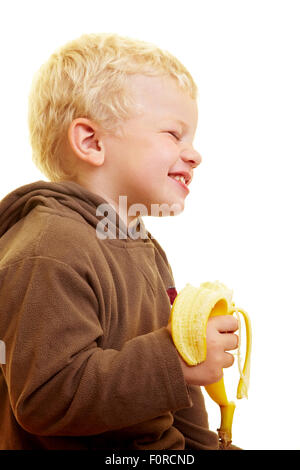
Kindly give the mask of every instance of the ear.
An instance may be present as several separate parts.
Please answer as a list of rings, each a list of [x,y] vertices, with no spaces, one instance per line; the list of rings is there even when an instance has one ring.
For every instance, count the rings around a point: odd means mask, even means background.
[[[85,162],[95,166],[101,166],[103,163],[105,154],[103,142],[101,139],[101,134],[99,125],[86,118],[78,118],[73,120],[68,129],[68,140],[72,150],[76,156]]]

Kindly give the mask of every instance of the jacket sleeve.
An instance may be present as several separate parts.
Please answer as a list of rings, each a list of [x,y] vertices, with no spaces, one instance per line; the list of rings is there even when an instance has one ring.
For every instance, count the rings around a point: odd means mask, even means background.
[[[1,270],[0,299],[2,336],[6,344],[7,359],[3,369],[15,418],[24,429],[34,434],[45,435],[91,435],[132,425],[161,415],[167,411],[172,411],[191,406],[191,402],[174,346],[165,327],[129,340],[121,350],[103,349],[98,346],[103,333],[98,314],[99,304],[90,283],[67,264],[47,256],[34,256],[22,260]]]
[[[205,406],[204,398],[200,387],[189,385],[188,387],[190,396],[193,403],[191,407],[179,410],[174,413],[174,426],[185,436],[185,448],[192,450],[219,450],[219,439],[217,433],[209,430],[208,415]],[[233,444],[232,444],[225,450],[243,450]]]
[[[186,449],[197,450],[207,450],[218,449],[218,437],[216,433],[209,430],[208,417],[202,392],[200,387],[189,385],[189,392],[193,405],[189,408],[176,411],[174,415],[174,426],[184,435],[186,444]]]

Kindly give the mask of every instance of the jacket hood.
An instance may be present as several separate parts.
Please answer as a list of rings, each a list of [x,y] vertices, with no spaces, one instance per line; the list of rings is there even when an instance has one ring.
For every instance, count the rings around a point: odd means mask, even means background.
[[[114,209],[105,199],[74,182],[68,181],[63,181],[58,183],[50,182],[46,182],[41,180],[20,187],[14,190],[4,197],[0,202],[0,237],[37,206],[43,206],[51,208],[58,213],[63,213],[64,216],[72,216],[72,211],[78,218],[78,214],[82,217],[93,227],[98,230],[100,226],[101,232],[106,233],[105,238],[119,238],[125,241],[134,241],[134,234],[138,231],[137,227],[139,227],[141,233],[138,238],[146,240],[150,234],[146,230],[141,217],[138,217],[136,222],[133,227],[127,228],[125,224]],[[98,208],[103,204],[111,209],[107,212]],[[101,228],[106,226],[105,231]],[[101,221],[103,225],[99,224]]]

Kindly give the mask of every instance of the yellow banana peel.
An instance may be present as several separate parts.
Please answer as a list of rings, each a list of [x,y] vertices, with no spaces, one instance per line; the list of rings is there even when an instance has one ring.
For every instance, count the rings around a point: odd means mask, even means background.
[[[206,328],[209,317],[219,315],[236,314],[239,326],[239,333],[241,331],[240,313],[245,322],[247,344],[244,365],[241,365],[240,340],[238,347],[238,365],[240,377],[237,389],[237,399],[248,397],[250,373],[250,361],[252,342],[251,324],[248,314],[243,310],[235,306],[232,300],[233,292],[220,282],[204,282],[197,288],[188,283],[178,294],[172,306],[170,319],[173,342],[181,356],[189,366],[194,366],[206,360]],[[228,401],[223,378],[218,382],[205,386],[208,395],[220,406],[221,418],[221,424],[218,432],[221,450],[229,447],[232,441],[232,429],[233,417],[236,404],[232,401]]]

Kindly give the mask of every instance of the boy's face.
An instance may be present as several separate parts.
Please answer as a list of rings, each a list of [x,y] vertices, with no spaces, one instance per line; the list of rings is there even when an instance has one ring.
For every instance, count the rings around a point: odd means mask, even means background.
[[[198,114],[196,101],[178,87],[174,79],[166,76],[152,77],[141,75],[135,75],[130,78],[130,84],[136,105],[141,112],[131,117],[122,124],[122,135],[118,136],[106,135],[103,139],[105,151],[105,159],[102,169],[106,175],[106,183],[102,187],[107,195],[117,202],[119,195],[127,195],[127,206],[138,203],[147,206],[148,215],[151,215],[151,204],[177,204],[183,211],[185,199],[190,191],[169,175],[173,173],[187,172],[192,178],[193,170],[201,161],[201,156],[193,147],[193,141],[197,125]]]

